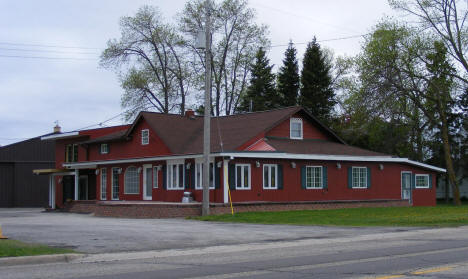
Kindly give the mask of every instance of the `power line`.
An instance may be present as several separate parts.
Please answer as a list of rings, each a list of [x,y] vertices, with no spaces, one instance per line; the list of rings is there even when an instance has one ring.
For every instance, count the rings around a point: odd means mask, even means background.
[[[85,61],[83,60],[92,61],[90,60],[96,61],[96,59],[88,58],[80,58],[62,57],[50,57],[36,56],[32,56],[14,55],[0,55],[0,57],[9,58],[18,58],[35,59],[54,60],[80,60]]]
[[[321,40],[317,40],[318,43],[332,41],[344,40],[356,38],[361,37],[363,37],[370,34],[368,33],[366,34],[356,35],[344,37],[334,38]],[[269,47],[284,47],[290,45],[288,44],[282,44],[280,45],[273,45]],[[297,43],[293,42],[294,45],[302,45],[310,43],[308,42],[303,42]]]
[[[79,49],[92,49],[101,50],[102,48],[89,47],[75,46],[69,46],[57,45],[39,44],[18,43],[8,42],[0,42],[0,45],[7,45],[26,46],[42,47],[55,48],[60,48]]]
[[[0,50],[13,51],[33,52],[39,52],[56,53],[75,54],[100,54],[96,52],[79,52],[69,51],[51,50],[33,49],[14,48],[8,48],[0,47]]]
[[[95,126],[103,126],[105,122],[106,123],[117,118],[118,117],[124,114],[126,112],[122,112],[118,114],[114,116],[113,116],[110,118],[98,123],[91,125],[78,129],[75,130],[78,131],[88,129]]]

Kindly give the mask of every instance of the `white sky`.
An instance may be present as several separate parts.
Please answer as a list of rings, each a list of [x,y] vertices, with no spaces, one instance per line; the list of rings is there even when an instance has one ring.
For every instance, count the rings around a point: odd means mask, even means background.
[[[0,0],[0,146],[51,132],[57,119],[63,131],[69,131],[93,125],[113,117],[121,113],[120,98],[123,92],[114,72],[99,67],[99,56],[109,38],[119,38],[120,34],[118,23],[120,16],[133,16],[140,6],[147,4],[157,6],[167,19],[173,19],[183,8],[186,0],[40,0]],[[316,36],[321,45],[334,51],[335,55],[354,55],[358,53],[362,39],[358,38],[329,41],[324,40],[347,37],[366,33],[385,15],[394,15],[386,0],[288,0],[250,0],[250,4],[257,12],[257,21],[269,26],[271,45],[286,45],[290,39],[297,43],[306,43]],[[280,67],[286,46],[272,48],[269,54],[270,62]],[[298,57],[301,61],[306,44],[297,44]],[[118,117],[105,125],[115,125],[122,124],[122,119]],[[29,57],[47,57],[51,59],[27,58]],[[61,47],[47,47],[38,45],[57,46]],[[62,46],[75,47],[81,48],[66,48]]]

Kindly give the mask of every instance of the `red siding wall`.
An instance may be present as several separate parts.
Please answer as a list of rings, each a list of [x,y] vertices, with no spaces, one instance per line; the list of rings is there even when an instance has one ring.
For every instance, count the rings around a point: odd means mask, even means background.
[[[310,122],[309,123],[308,118],[299,113],[298,113],[293,116],[293,118],[301,118],[303,121],[303,139],[317,139],[332,140],[332,139]],[[280,137],[285,138],[290,138],[290,119],[287,119],[274,128],[267,132],[266,136]]]
[[[169,149],[158,136],[149,126],[146,122],[142,120],[136,126],[133,132],[131,140],[123,142],[109,142],[109,154],[99,154],[100,144],[92,144],[89,148],[89,161],[94,161],[111,160],[127,158],[150,157],[162,155],[170,155],[171,153]],[[149,144],[145,145],[141,145],[141,130],[149,128],[149,135],[150,137]]]

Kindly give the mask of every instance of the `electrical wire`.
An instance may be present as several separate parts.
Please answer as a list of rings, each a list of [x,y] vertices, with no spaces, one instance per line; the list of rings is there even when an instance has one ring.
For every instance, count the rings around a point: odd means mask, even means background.
[[[0,55],[0,57],[9,58],[16,58],[35,59],[54,60],[82,60],[82,61],[86,60],[91,61],[91,60],[95,61],[98,59],[86,58],[81,58],[63,57],[51,57],[37,56],[33,56],[15,55]]]
[[[99,54],[101,53],[93,52],[79,52],[69,51],[51,50],[33,49],[12,48],[8,48],[0,47],[0,50],[12,51],[29,52],[37,52],[56,53],[75,54]]]
[[[4,42],[0,42],[0,45],[8,45],[27,46],[41,47],[50,48],[60,48],[79,49],[86,49],[91,50],[89,49],[101,50],[102,48],[91,47],[73,46],[54,45],[41,44],[23,43]]]

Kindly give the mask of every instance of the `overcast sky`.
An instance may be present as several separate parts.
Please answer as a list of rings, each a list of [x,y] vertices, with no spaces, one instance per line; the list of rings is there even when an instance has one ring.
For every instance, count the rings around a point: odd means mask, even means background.
[[[98,124],[121,113],[120,100],[123,91],[114,72],[99,67],[99,56],[109,38],[119,38],[120,33],[118,22],[120,17],[134,15],[138,8],[145,4],[157,6],[168,20],[172,19],[184,8],[185,0],[78,0],[70,1],[54,0],[0,0],[0,145],[5,145],[51,132],[55,121],[59,121],[62,131],[70,131]],[[271,45],[286,45],[290,39],[297,43],[298,57],[301,61],[306,43],[316,36],[321,45],[331,49],[337,55],[353,55],[358,54],[362,38],[333,40],[367,33],[383,16],[394,14],[386,0],[287,0],[250,0],[250,6],[257,11],[257,22],[269,26]],[[280,66],[286,46],[272,47],[268,54],[272,64]],[[115,125],[124,123],[119,116],[104,125]]]

